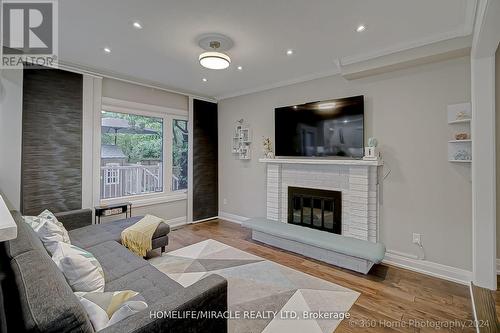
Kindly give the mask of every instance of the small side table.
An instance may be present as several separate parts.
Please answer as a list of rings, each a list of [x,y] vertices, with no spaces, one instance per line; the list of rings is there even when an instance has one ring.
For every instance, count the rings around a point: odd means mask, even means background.
[[[114,215],[125,214],[126,218],[132,217],[132,203],[128,202],[124,203],[121,203],[109,205],[102,205],[94,207],[95,211],[95,223],[100,225],[101,221],[101,217],[111,216]]]

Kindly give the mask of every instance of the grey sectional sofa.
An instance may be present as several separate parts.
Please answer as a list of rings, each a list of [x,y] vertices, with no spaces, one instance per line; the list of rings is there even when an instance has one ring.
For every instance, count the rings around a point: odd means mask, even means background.
[[[73,244],[84,249],[108,241],[112,241],[121,242],[121,232],[126,228],[134,224],[140,220],[143,216],[137,216],[129,218],[118,220],[111,223],[105,223],[92,225],[92,210],[79,210],[71,213],[56,214],[56,218],[64,224],[70,235]],[[160,249],[163,253],[167,244],[168,246],[168,235],[170,231],[169,225],[165,223],[160,223],[153,235],[152,240],[152,249]],[[74,217],[78,217],[80,222],[78,228],[74,228]],[[84,214],[88,211],[91,214]],[[86,220],[82,216],[87,216]]]
[[[100,331],[104,333],[111,332],[227,332],[227,320],[222,318],[212,319],[166,318],[167,313],[182,315],[182,311],[218,311],[223,312],[227,310],[227,281],[220,276],[211,275],[186,288],[166,276],[141,258],[131,253],[114,239],[110,239],[103,234],[86,237],[88,233],[76,230],[69,232],[72,242],[94,254],[104,269],[106,282],[105,291],[113,291],[130,289],[141,293],[149,305],[148,309]],[[32,229],[22,221],[20,214],[14,212],[13,215],[18,225],[18,238],[0,245],[1,272],[5,275],[2,284],[3,303],[9,332],[94,332],[86,313],[63,276]]]

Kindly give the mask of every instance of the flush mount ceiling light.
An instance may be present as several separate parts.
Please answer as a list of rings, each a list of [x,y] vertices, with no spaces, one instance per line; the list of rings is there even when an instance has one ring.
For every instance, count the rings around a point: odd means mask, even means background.
[[[209,34],[202,36],[199,40],[199,45],[208,52],[200,53],[199,60],[200,64],[204,67],[208,69],[212,69],[217,70],[224,69],[228,68],[231,63],[230,57],[224,52],[231,48],[233,44],[232,40],[225,36],[218,34]]]
[[[220,46],[220,42],[216,41],[211,41],[210,45],[213,49],[213,51],[207,52],[202,53],[199,57],[199,61],[202,66],[209,69],[216,69],[214,70],[224,69],[228,68],[231,62],[231,60],[229,56],[221,52],[216,51]]]
[[[109,47],[104,47],[103,50],[105,54],[111,54],[111,48]]]

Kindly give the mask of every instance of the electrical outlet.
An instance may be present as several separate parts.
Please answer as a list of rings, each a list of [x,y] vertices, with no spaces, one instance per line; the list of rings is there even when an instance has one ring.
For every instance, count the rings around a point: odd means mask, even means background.
[[[415,233],[413,233],[413,244],[416,244],[420,246],[422,245],[421,236],[421,234]]]
[[[223,199],[223,204],[226,205],[227,205],[228,202],[226,198]]]

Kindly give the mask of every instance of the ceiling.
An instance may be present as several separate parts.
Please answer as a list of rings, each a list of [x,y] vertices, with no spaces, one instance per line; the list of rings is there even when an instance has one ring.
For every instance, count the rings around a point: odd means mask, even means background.
[[[167,87],[176,90],[205,96],[222,98],[328,75],[338,73],[337,60],[348,62],[449,38],[471,34],[475,4],[474,0],[249,0],[64,0],[59,2],[59,57],[62,62],[89,68]],[[233,61],[229,69],[218,71],[203,69],[198,62],[198,56],[203,50],[197,45],[197,37],[207,33],[221,33],[233,39],[234,47],[227,52]],[[133,29],[133,20],[139,20],[143,26],[142,30]],[[359,24],[365,24],[367,28],[362,34],[355,31]],[[103,52],[104,46],[112,48],[111,55]],[[285,55],[288,49],[295,50],[292,56]],[[237,70],[237,66],[244,66],[242,71]]]

